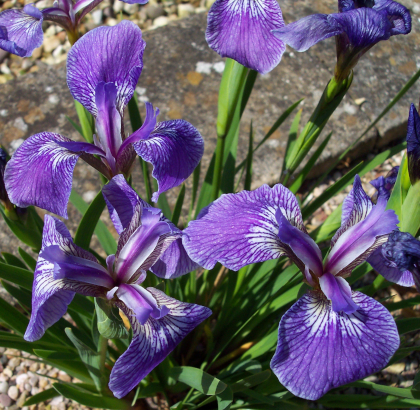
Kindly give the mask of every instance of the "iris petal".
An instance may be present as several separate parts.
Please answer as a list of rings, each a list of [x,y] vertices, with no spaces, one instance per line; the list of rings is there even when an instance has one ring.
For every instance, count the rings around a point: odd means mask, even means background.
[[[34,275],[32,302],[32,312],[30,321],[24,337],[27,341],[34,341],[40,339],[47,329],[59,320],[67,311],[67,307],[73,299],[75,292],[90,296],[105,296],[105,289],[94,285],[83,283],[70,279],[54,279],[54,264],[42,257],[42,251],[41,251],[36,267]],[[79,247],[74,244],[68,231],[64,224],[57,219],[45,214],[44,223],[42,250],[51,246],[56,246],[65,254],[86,260],[86,263],[98,263],[95,257],[88,252]]]
[[[237,270],[249,264],[278,258],[282,255],[286,255],[289,249],[282,244],[278,236],[279,228],[275,213],[280,209],[285,218],[294,226],[306,233],[303,223],[298,202],[292,192],[283,186],[279,184],[271,188],[267,185],[262,186],[254,191],[245,191],[235,194],[225,194],[201,211],[197,220],[191,221],[188,227],[183,232],[183,244],[191,259],[207,269],[212,269],[218,261],[230,269]]]
[[[112,370],[110,379],[109,387],[116,397],[121,398],[127,394],[146,376],[171,353],[184,337],[203,321],[211,315],[211,310],[205,307],[193,304],[184,303],[169,297],[159,290],[152,288],[146,288],[156,300],[158,306],[166,306],[169,310],[168,314],[160,319],[151,318],[142,326],[133,318],[124,306],[119,306],[130,319],[133,330],[133,339],[125,353],[119,357]]]
[[[97,115],[97,108],[95,100],[95,89],[100,82],[113,83],[117,86],[117,93],[116,106],[121,116],[124,107],[127,105],[133,94],[143,66],[143,54],[145,45],[140,28],[130,21],[124,20],[114,27],[99,27],[94,30],[90,31],[77,41],[68,53],[67,64],[67,82],[74,99],[78,101],[95,116]]]
[[[0,13],[0,48],[17,55],[21,57],[27,57],[31,56],[34,49],[42,46],[43,36],[42,26],[43,20],[42,13],[36,8],[31,5],[26,5],[23,10],[6,10]]]
[[[354,314],[337,313],[332,310],[330,302],[319,292],[312,291],[301,298],[282,317],[279,327],[278,345],[270,366],[282,385],[283,385],[295,395],[305,399],[316,400],[331,389],[363,378],[382,369],[388,362],[399,346],[399,336],[394,320],[386,308],[373,299],[359,292],[353,292],[352,299],[360,307]]]
[[[189,177],[199,163],[204,153],[204,142],[202,137],[196,128],[186,121],[182,120],[159,122],[153,132],[149,136],[134,143],[133,146],[138,155],[144,160],[151,163],[153,166],[152,176],[158,181],[158,191],[153,194],[152,198],[153,202],[157,202],[159,195],[164,192],[179,185]]]
[[[317,43],[328,38],[339,34],[343,31],[341,27],[337,25],[336,21],[325,14],[315,14],[303,18],[284,27],[273,31],[273,33],[276,37],[295,49],[300,52],[304,52]]]
[[[80,153],[75,153],[60,145],[59,142],[73,142],[59,134],[47,133],[41,133],[30,137],[19,147],[7,165],[5,173],[5,184],[11,202],[20,207],[35,205],[61,216],[67,219],[67,207],[72,185],[72,174]]]
[[[285,44],[272,34],[272,30],[282,28],[284,24],[280,7],[276,0],[216,0],[208,13],[208,26],[206,32],[206,39],[210,47],[223,57],[228,57],[234,59],[244,66],[255,70],[263,74],[268,72],[278,65],[285,50]]]

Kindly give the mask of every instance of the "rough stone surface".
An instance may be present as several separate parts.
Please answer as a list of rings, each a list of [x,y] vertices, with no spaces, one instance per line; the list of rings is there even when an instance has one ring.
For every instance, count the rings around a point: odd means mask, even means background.
[[[190,121],[203,135],[206,145],[202,169],[206,170],[215,146],[216,136],[217,97],[223,68],[223,59],[210,49],[205,41],[206,13],[201,13],[186,19],[170,23],[166,26],[144,34],[147,45],[144,57],[144,67],[137,90],[140,101],[149,101],[161,110],[160,121],[179,118]],[[333,135],[329,145],[311,175],[316,176],[353,141],[363,132],[420,66],[420,61],[414,58],[418,55],[420,26],[417,15],[413,12],[413,32],[407,36],[398,36],[377,45],[362,59],[356,69],[352,88],[324,131],[323,136],[332,131]],[[308,119],[332,73],[335,63],[335,47],[333,38],[319,44],[304,54],[288,48],[280,65],[267,75],[258,78],[243,118],[237,158],[241,160],[246,156],[248,135],[251,119],[255,132],[255,142],[260,141],[278,117],[295,101],[304,98],[302,124]],[[57,132],[76,140],[81,138],[68,122],[66,116],[76,120],[73,102],[65,82],[65,65],[49,66],[38,63],[39,70],[0,86],[0,141],[9,149],[17,145],[15,141],[42,131]],[[418,101],[418,87],[415,86],[383,120],[369,133],[352,153],[353,158],[363,155],[387,144],[392,140],[404,137],[409,103]],[[255,155],[253,188],[266,183],[275,183],[279,177],[291,119],[285,123]],[[287,23],[314,12],[334,12],[336,8],[328,8],[323,1],[283,0],[282,9]],[[94,170],[80,161],[74,173],[74,188],[82,195],[89,191],[89,199],[99,190],[99,179]],[[0,225],[0,241],[3,251],[16,252],[17,246],[4,225]],[[70,204],[70,220],[67,224],[74,235],[80,216]],[[133,176],[134,186],[143,194],[140,172],[136,169]],[[131,130],[126,115],[126,131]],[[413,8],[413,2],[408,1],[404,4]],[[169,194],[170,201],[177,197],[173,194]],[[361,98],[366,101],[360,106]],[[108,222],[107,214],[102,217]]]

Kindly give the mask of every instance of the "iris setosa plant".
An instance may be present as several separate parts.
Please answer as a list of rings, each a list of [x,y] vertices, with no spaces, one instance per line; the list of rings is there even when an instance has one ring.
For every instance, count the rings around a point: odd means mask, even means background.
[[[219,92],[216,150],[203,179],[199,172],[205,143],[196,126],[184,120],[156,121],[160,111],[147,102],[142,120],[134,93],[143,68],[143,56],[146,45],[138,25],[126,20],[113,27],[99,27],[80,37],[81,19],[101,2],[60,0],[44,10],[32,5],[0,12],[0,48],[25,58],[42,43],[44,20],[65,28],[72,46],[67,59],[67,81],[82,126],[74,125],[86,140],[73,140],[47,130],[27,138],[10,158],[2,146],[0,150],[0,211],[8,227],[29,249],[18,248],[19,257],[5,252],[0,259],[0,277],[5,288],[21,305],[12,307],[0,298],[0,323],[11,332],[0,331],[0,346],[20,348],[77,379],[72,384],[56,380],[51,389],[29,398],[26,407],[60,395],[91,407],[114,409],[149,408],[153,400],[161,409],[227,409],[304,408],[303,400],[317,400],[326,408],[395,408],[420,407],[418,375],[410,388],[389,387],[363,379],[404,358],[417,347],[410,331],[417,330],[419,321],[397,317],[395,312],[417,304],[417,297],[392,304],[393,284],[420,291],[420,173],[420,118],[413,104],[408,118],[407,153],[400,166],[370,182],[377,192],[370,197],[362,184],[363,174],[406,147],[403,143],[358,167],[332,186],[314,201],[307,191],[312,167],[329,141],[328,136],[312,157],[308,154],[349,89],[357,62],[373,45],[399,34],[411,33],[411,15],[406,7],[392,0],[338,0],[338,13],[312,15],[286,25],[278,1],[216,0],[209,11],[206,38],[209,46],[227,60]],[[236,165],[241,119],[258,73],[266,74],[279,64],[287,45],[302,52],[335,35],[337,56],[334,72],[310,118],[298,136],[300,111],[294,119],[285,155],[278,179],[269,185],[253,186],[253,154],[299,105],[299,101],[282,113],[267,135],[254,148],[254,127],[250,127],[248,154],[243,162]],[[73,172],[79,157],[101,174],[99,195],[88,205],[72,188]],[[353,181],[353,187],[342,203],[316,228],[308,224],[314,210]],[[41,220],[35,206],[66,219],[69,201],[84,215],[73,236],[62,220],[46,213]],[[134,166],[141,165],[146,201],[137,194]],[[133,130],[125,130],[124,117],[127,106]],[[383,392],[383,396],[367,394],[366,389]],[[156,186],[152,195],[149,170]],[[147,1],[125,0],[129,4]]]

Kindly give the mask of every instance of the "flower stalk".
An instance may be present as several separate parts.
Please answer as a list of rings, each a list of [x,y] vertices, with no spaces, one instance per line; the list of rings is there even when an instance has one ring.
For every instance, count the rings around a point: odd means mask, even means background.
[[[293,173],[301,163],[320,135],[324,127],[327,123],[329,119],[339,105],[349,89],[352,83],[353,78],[353,74],[351,73],[346,79],[338,82],[334,77],[328,83],[312,115],[298,138],[291,154],[287,159],[283,174],[281,176],[280,183],[286,185]]]

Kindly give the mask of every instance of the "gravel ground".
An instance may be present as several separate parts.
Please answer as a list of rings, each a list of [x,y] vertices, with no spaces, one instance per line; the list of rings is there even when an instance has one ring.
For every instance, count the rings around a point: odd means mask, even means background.
[[[80,28],[82,33],[101,25],[114,26],[123,19],[128,19],[134,22],[143,30],[151,30],[168,24],[168,22],[187,17],[196,13],[206,12],[211,6],[215,0],[151,0],[145,5],[129,4],[116,0],[105,0],[90,13],[86,16]],[[37,71],[41,68],[43,63],[51,65],[65,61],[70,47],[65,31],[60,27],[49,22],[45,22],[43,26],[44,30],[44,38],[43,45],[39,48],[34,50],[32,57],[22,58],[7,53],[0,49],[0,85],[22,74]],[[0,5],[0,11],[12,8],[21,8],[26,4],[34,3],[34,0],[7,0]],[[54,0],[42,0],[35,3],[37,8],[44,8],[52,6]]]
[[[39,363],[30,358],[39,359],[27,353],[18,351],[14,349],[6,349],[0,347],[0,367],[1,371],[0,376],[0,408],[5,408],[11,410],[15,410],[19,409],[26,410],[53,410],[90,409],[72,401],[59,396],[41,404],[29,406],[22,406],[29,397],[51,388],[53,383],[58,379],[65,382],[81,382],[73,379],[64,372],[43,363]]]

